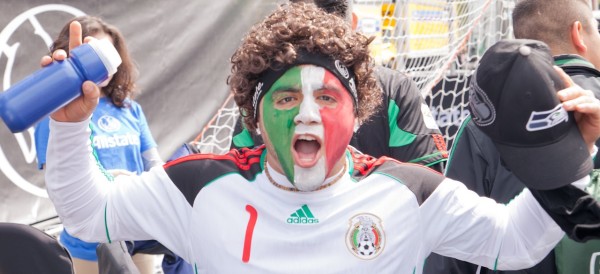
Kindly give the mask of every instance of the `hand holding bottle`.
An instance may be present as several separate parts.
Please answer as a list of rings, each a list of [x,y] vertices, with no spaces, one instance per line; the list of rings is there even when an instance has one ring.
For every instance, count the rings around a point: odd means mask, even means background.
[[[57,121],[64,122],[79,122],[84,120],[91,116],[97,105],[100,95],[100,89],[96,84],[88,80],[83,83],[82,88],[82,95],[63,107],[51,114],[51,118]],[[69,50],[78,47],[82,44],[82,32],[80,22],[75,21],[70,24],[69,46]],[[45,56],[42,60],[42,66],[48,66],[53,60],[58,61],[66,59],[67,55],[63,50],[58,50],[52,53],[52,58]],[[85,42],[89,42],[94,37],[86,37]]]
[[[86,44],[82,43],[81,24],[73,21],[70,25],[69,44],[69,58],[64,50],[58,50],[53,53],[53,58],[47,57],[41,58],[43,67],[0,94],[0,116],[6,125],[15,133],[23,131],[32,126],[49,114],[53,113],[52,118],[62,122],[76,122],[85,120],[89,117],[97,105],[100,91],[96,84],[106,81],[117,72],[117,68],[122,62],[118,52],[111,41],[104,39],[98,40],[91,37],[86,39]]]

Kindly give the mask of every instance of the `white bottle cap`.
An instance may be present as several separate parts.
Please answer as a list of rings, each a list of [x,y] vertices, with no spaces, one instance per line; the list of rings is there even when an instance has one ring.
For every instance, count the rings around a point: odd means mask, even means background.
[[[112,43],[107,39],[94,39],[88,42],[88,43],[94,50],[98,55],[102,61],[106,68],[108,72],[108,76],[111,76],[117,72],[117,67],[123,62],[118,52]]]

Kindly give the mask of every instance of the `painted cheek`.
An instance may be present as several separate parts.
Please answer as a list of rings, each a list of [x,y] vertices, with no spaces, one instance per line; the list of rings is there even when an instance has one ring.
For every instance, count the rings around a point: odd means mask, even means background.
[[[291,151],[292,145],[292,139],[295,129],[294,117],[298,114],[300,108],[296,107],[288,110],[279,110],[274,108],[272,99],[270,95],[264,97],[263,108],[264,112],[263,119],[264,127],[279,160],[281,166],[288,179],[293,183],[294,173],[294,163]]]
[[[353,134],[355,116],[354,115],[354,108],[353,101],[349,93],[347,92],[338,97],[338,105],[334,108],[320,108],[321,116],[324,129],[324,134],[327,169],[328,175],[331,171],[331,170],[337,161],[342,157]],[[334,77],[331,73],[327,73],[325,77],[326,82],[328,77]]]

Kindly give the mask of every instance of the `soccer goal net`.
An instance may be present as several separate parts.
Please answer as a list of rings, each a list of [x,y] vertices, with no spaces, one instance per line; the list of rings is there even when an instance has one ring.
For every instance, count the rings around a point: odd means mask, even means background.
[[[512,28],[511,13],[516,0],[353,0],[354,17],[358,31],[376,38],[371,45],[371,53],[377,63],[404,72],[414,80],[431,109],[432,113],[444,135],[450,149],[461,122],[468,115],[467,102],[468,95],[467,91],[468,81],[474,69],[485,50],[499,40],[512,37]],[[223,106],[195,140],[195,144],[202,152],[217,153],[225,153],[229,148],[235,123],[239,114],[230,96]]]

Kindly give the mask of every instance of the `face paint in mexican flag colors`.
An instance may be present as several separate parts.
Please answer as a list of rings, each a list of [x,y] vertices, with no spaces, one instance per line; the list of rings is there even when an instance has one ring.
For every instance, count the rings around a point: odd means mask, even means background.
[[[333,175],[332,170],[335,165],[343,156],[353,132],[355,117],[352,97],[336,77],[324,68],[312,65],[302,65],[291,68],[275,82],[264,97],[261,114],[263,126],[285,174],[290,182],[298,189],[304,191],[314,190],[321,186],[327,177]]]

